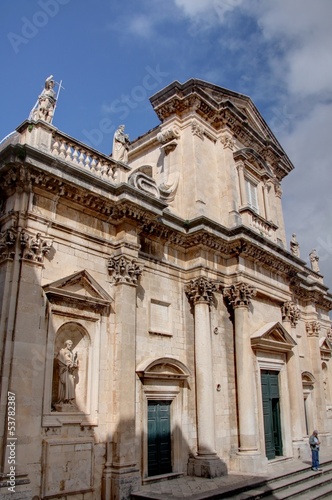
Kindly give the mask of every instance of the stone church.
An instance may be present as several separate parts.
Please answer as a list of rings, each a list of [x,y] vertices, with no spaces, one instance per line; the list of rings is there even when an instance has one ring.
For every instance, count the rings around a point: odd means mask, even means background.
[[[0,146],[0,238],[1,470],[0,494],[3,499],[125,500],[144,483],[185,475],[215,477],[235,471],[252,473],[264,472],[273,461],[304,456],[308,449],[308,434],[317,427],[322,443],[330,444],[332,427],[331,295],[324,284],[315,250],[310,254],[310,265],[301,257],[296,236],[286,242],[282,205],[282,184],[294,166],[249,97],[200,80],[172,83],[149,99],[161,124],[130,143],[122,125],[115,134],[112,156],[102,154],[62,132],[52,124],[55,102],[54,81],[48,79],[34,111]]]

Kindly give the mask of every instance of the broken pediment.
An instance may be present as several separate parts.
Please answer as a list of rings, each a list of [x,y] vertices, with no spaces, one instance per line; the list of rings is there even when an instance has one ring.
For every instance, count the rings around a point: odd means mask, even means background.
[[[272,322],[266,324],[258,330],[253,334],[251,336],[251,344],[253,349],[258,350],[256,349],[265,350],[279,352],[286,352],[291,351],[296,344],[294,340],[289,334],[282,324],[278,322]]]
[[[245,148],[252,148],[267,158],[273,164],[279,180],[288,174],[294,167],[277,139],[252,101],[248,96],[226,89],[198,79],[191,79],[184,83],[174,82],[150,98],[151,103],[161,122],[165,123],[176,116],[180,120],[186,119],[191,115],[198,115],[217,132],[227,129]]]
[[[108,307],[113,300],[112,298],[98,283],[87,271],[83,270],[44,286],[43,289],[48,298],[52,302],[67,301],[79,303],[92,307]]]

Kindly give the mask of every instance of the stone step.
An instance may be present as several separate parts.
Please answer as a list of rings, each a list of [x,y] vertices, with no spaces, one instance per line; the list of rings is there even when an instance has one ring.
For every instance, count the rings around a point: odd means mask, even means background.
[[[218,498],[226,500],[257,500],[261,499],[270,500],[284,500],[294,498],[301,498],[301,500],[315,500],[321,498],[326,498],[328,494],[332,497],[332,462],[323,463],[323,471],[315,472],[308,468],[277,477],[253,488],[249,488],[241,492],[234,491],[233,493],[221,494]]]

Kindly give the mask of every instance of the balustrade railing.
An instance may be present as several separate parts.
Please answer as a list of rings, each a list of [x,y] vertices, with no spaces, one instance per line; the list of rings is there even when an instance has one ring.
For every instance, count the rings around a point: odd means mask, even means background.
[[[52,138],[51,147],[51,153],[55,156],[63,159],[81,168],[85,169],[98,176],[109,179],[113,181],[117,181],[118,167],[116,163],[100,154],[96,153],[80,144],[72,141],[58,134],[57,134]]]

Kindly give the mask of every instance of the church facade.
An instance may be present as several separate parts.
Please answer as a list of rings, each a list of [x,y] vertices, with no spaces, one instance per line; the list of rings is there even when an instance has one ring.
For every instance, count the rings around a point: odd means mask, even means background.
[[[324,284],[316,253],[312,251],[310,267],[301,257],[295,235],[289,245],[285,237],[281,185],[294,166],[249,97],[194,79],[184,83],[174,82],[150,98],[161,124],[131,143],[121,127],[116,133],[112,156],[103,155],[52,126],[52,101],[40,96],[39,110],[0,146],[1,201],[0,228],[1,482],[2,499],[127,499],[146,482],[187,475],[214,477],[233,471],[253,473],[266,471],[270,460],[305,456],[308,451],[308,435],[317,427],[322,442],[330,443],[332,427],[331,295]]]

